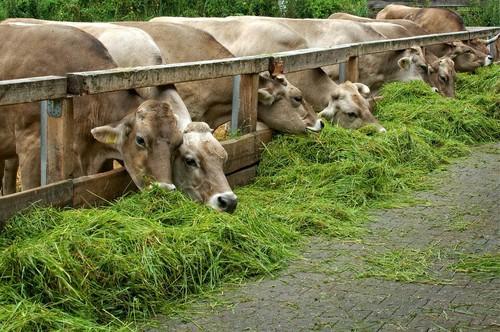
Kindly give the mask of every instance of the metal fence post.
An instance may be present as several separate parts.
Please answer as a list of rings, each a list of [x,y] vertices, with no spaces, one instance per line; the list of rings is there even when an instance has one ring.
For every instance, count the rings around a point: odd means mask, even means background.
[[[47,139],[48,117],[48,100],[45,100],[40,103],[41,116],[40,119],[40,150],[41,170],[41,174],[40,185],[43,186],[47,185],[47,169],[48,159],[47,146],[48,144]]]
[[[230,129],[232,134],[236,134],[236,133],[238,129],[238,121],[240,106],[240,89],[241,75],[237,75],[233,77],[233,87],[232,104],[231,125],[231,129]]]
[[[346,63],[344,62],[340,63],[339,64],[339,82],[342,83],[346,81]]]

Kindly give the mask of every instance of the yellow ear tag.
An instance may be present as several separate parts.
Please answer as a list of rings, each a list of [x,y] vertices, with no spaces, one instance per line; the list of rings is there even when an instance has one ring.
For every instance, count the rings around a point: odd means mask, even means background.
[[[105,138],[105,140],[106,144],[110,144],[111,145],[116,143],[117,139],[117,135],[111,134],[107,134]]]

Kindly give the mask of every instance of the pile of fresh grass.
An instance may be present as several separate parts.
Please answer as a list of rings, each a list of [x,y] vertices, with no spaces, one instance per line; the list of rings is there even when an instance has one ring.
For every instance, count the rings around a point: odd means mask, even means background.
[[[459,81],[458,100],[445,99],[431,92],[428,87],[419,82],[387,85],[383,91],[385,98],[377,106],[377,115],[389,132],[385,135],[373,134],[370,128],[354,132],[331,126],[318,135],[303,137],[279,136],[268,145],[259,169],[259,176],[254,184],[236,190],[240,203],[234,215],[218,213],[190,201],[178,193],[166,193],[156,189],[126,197],[109,207],[97,209],[63,210],[37,208],[14,217],[0,237],[0,326],[2,330],[70,329],[83,330],[133,328],[135,322],[148,318],[169,303],[182,301],[190,296],[229,281],[235,282],[249,277],[271,273],[283,267],[304,234],[318,234],[346,238],[360,237],[364,231],[365,212],[368,208],[399,199],[410,190],[422,187],[426,174],[455,157],[468,154],[468,144],[500,140],[499,88],[500,66],[483,69],[476,75],[461,75]]]

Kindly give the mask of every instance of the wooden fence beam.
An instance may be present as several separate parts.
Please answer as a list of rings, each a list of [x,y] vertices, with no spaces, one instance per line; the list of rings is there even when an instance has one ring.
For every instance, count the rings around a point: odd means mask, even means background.
[[[174,64],[128,68],[121,68],[68,74],[68,91],[74,95],[93,94],[135,88],[154,86],[184,82],[217,78],[242,74],[251,74],[263,72],[268,69],[270,56],[263,55],[244,57]]]
[[[0,226],[2,226],[3,222],[18,212],[23,210],[31,206],[36,203],[42,206],[47,206],[62,207],[71,206],[72,203],[73,187],[72,179],[44,186],[5,196],[0,198]]]
[[[36,77],[30,78],[0,81],[0,106],[21,103],[25,103],[65,97],[67,93],[66,77],[54,76],[45,76],[43,77]]]
[[[238,118],[238,127],[239,131],[243,134],[254,132],[256,130],[257,116],[258,91],[259,83],[259,74],[249,74],[247,75],[241,75],[239,96],[240,98]]]
[[[74,190],[72,194],[72,206],[75,207],[103,205],[112,200],[129,192],[137,191],[138,190],[134,183],[125,169],[124,167],[106,172],[82,177],[73,180],[74,186]]]
[[[346,79],[352,82],[358,82],[359,78],[358,63],[358,57],[350,57],[348,61],[346,66],[347,68]]]
[[[48,117],[47,138],[47,153],[48,157],[47,174],[47,182],[51,183],[64,180],[70,178],[73,172],[74,168],[73,164],[75,159],[73,148],[74,124],[73,99],[68,98],[59,101],[60,114],[54,114]]]

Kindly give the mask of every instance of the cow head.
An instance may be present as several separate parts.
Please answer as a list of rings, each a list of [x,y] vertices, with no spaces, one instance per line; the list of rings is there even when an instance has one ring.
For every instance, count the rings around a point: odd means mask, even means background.
[[[215,139],[209,126],[203,122],[191,122],[185,129],[183,135],[183,142],[175,153],[173,170],[174,178],[174,182],[178,188],[187,194],[193,199],[201,202],[219,211],[233,212],[237,205],[237,198],[231,189],[224,173],[223,167],[228,157],[227,153],[221,144]]]
[[[429,63],[429,72],[428,79],[431,86],[444,96],[449,97],[455,97],[455,80],[456,76],[455,65],[453,61],[448,57],[443,57],[433,61]]]
[[[424,80],[428,70],[428,68],[423,51],[420,47],[411,47],[413,48],[406,49],[402,51],[397,52],[398,56],[397,64],[399,68],[394,79],[390,80],[401,81]]]
[[[338,87],[333,91],[328,106],[318,114],[322,117],[345,128],[357,129],[368,124],[375,124],[380,132],[386,132],[385,128],[379,124],[377,120],[371,113],[369,103],[367,99],[370,94],[370,89],[365,85],[361,83],[351,83],[349,80],[337,86]]]
[[[450,48],[447,55],[454,61],[455,65],[455,70],[458,72],[471,72],[475,71],[478,67],[490,65],[494,59],[490,55],[472,47],[467,45],[462,42],[455,42],[447,44]]]
[[[259,78],[258,103],[258,119],[263,122],[272,129],[282,132],[295,134],[300,133],[304,133],[308,131],[318,132],[325,126],[309,104],[303,99],[301,91],[290,83],[282,74],[271,76],[267,74],[261,74]]]
[[[175,189],[172,179],[171,160],[172,153],[182,142],[182,135],[177,126],[177,119],[168,103],[150,100],[142,103],[135,112],[130,113],[120,121],[112,124],[94,128],[90,131],[96,140],[107,145],[116,152],[116,158],[123,160],[125,167],[136,185],[141,189],[150,184],[156,184],[165,189]]]

